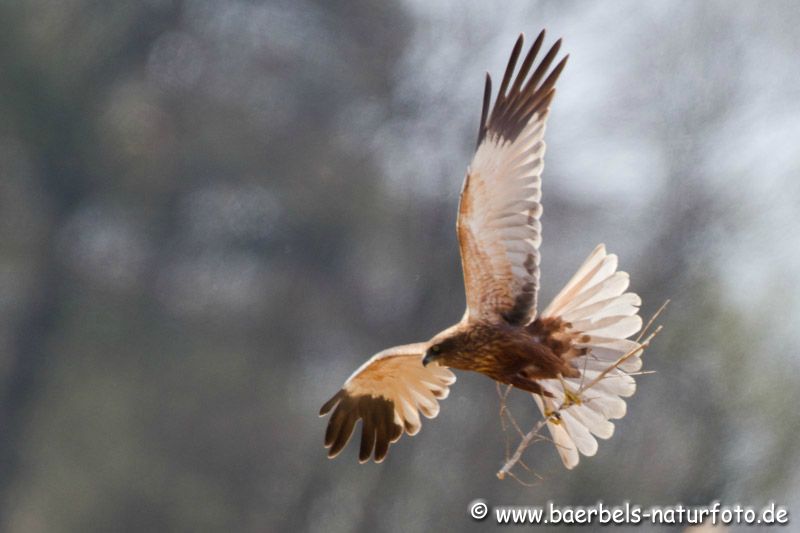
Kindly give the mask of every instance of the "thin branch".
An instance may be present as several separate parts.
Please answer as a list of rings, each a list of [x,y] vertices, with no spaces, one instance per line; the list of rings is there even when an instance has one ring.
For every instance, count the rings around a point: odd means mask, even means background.
[[[590,401],[582,397],[583,393],[595,386],[603,379],[616,376],[608,376],[608,374],[630,359],[636,356],[648,348],[651,342],[662,330],[662,325],[657,326],[641,343],[640,341],[647,333],[657,318],[668,305],[668,299],[656,312],[647,323],[636,340],[637,347],[624,354],[588,383],[584,383],[582,378],[578,391],[573,391],[569,389],[564,381],[559,376],[564,392],[564,401],[557,408],[545,416],[542,420],[538,421],[528,433],[523,436],[513,455],[509,459],[506,449],[506,461],[502,468],[497,472],[497,477],[502,480],[509,475],[524,485],[531,486],[521,481],[512,471],[515,465],[522,464],[527,470],[531,471],[522,461],[522,456],[525,451],[537,438],[544,439],[540,432],[547,423],[559,417],[561,410],[573,405],[578,401]],[[510,386],[505,395],[501,397],[501,413],[506,414],[520,433],[522,433],[506,406],[505,402]],[[641,371],[625,375],[641,375],[654,373],[650,371]]]
[[[654,313],[640,333],[635,342],[639,342],[644,335],[646,335],[649,329],[655,321],[666,308],[670,304],[671,300],[667,298],[664,302],[656,312]]]
[[[525,482],[512,472],[508,472],[509,475],[519,483],[524,486],[528,487],[532,487],[536,486],[536,483]],[[541,476],[536,475],[541,481]]]
[[[508,460],[510,453],[510,436],[507,430],[507,424],[505,418],[505,413],[507,409],[506,403],[506,399],[510,389],[510,386],[506,391],[504,395],[501,391],[501,385],[498,381],[496,384],[496,389],[498,394],[500,406],[499,413],[501,425],[501,428],[505,437],[505,459]]]
[[[520,437],[524,437],[525,434],[511,413],[507,408],[506,413],[506,414],[509,420],[512,424],[519,435]]]
[[[586,385],[583,386],[578,392],[579,395],[586,390],[594,386],[610,372],[618,367],[632,357],[641,353],[647,348],[654,337],[662,330],[662,326],[659,325],[638,347],[630,351],[626,354],[620,357],[616,362],[605,369],[596,377]]]
[[[554,413],[539,421],[532,429],[529,433],[525,435],[513,455],[503,466],[497,473],[497,477],[502,480],[507,474],[511,474],[511,470],[518,461],[520,461],[522,455],[525,450],[538,435],[539,432],[555,413]]]

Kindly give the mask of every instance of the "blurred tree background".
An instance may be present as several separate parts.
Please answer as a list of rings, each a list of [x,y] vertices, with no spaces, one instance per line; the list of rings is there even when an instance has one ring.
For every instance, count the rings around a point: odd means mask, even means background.
[[[592,503],[703,504],[715,499],[756,505],[771,500],[800,509],[800,465],[794,439],[800,428],[797,325],[800,321],[800,78],[800,11],[795,2],[504,2],[502,7],[478,1],[149,1],[30,0],[0,3],[0,529],[4,531],[402,531],[487,528],[467,518],[467,503],[480,496],[493,504]],[[460,184],[474,145],[485,69],[499,76],[518,32],[534,35],[543,26],[571,54],[550,119],[544,186],[543,303],[552,297],[598,241],[619,254],[648,316],[670,297],[664,332],[644,357],[648,370],[613,438],[572,472],[564,471],[550,443],[531,447],[527,461],[544,477],[532,489],[495,478],[504,450],[494,383],[480,376],[461,375],[439,415],[415,439],[402,438],[382,465],[358,466],[352,445],[335,461],[326,460],[318,409],[360,362],[384,347],[428,338],[460,317],[464,303],[454,224]],[[539,416],[529,400],[519,394],[513,409],[528,426]]]

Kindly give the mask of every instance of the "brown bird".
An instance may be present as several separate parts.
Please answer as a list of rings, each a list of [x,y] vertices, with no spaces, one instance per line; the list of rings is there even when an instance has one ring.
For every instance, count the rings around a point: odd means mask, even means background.
[[[332,458],[345,447],[359,419],[362,423],[359,462],[384,460],[390,444],[398,440],[404,431],[412,436],[420,430],[419,412],[431,419],[439,413],[438,400],[446,398],[455,378],[450,368],[480,372],[497,381],[531,393],[542,412],[549,415],[565,404],[547,424],[565,467],[572,468],[578,463],[580,453],[589,457],[597,451],[596,437],[610,438],[615,426],[608,420],[623,417],[627,409],[623,398],[635,392],[635,381],[629,374],[641,368],[640,356],[624,357],[640,345],[627,338],[639,331],[643,322],[638,315],[639,296],[626,291],[629,282],[627,273],[617,271],[617,257],[598,245],[551,304],[537,317],[541,231],[541,177],[545,147],[543,136],[556,82],[567,61],[567,55],[551,69],[561,45],[558,40],[533,68],[545,36],[542,30],[514,75],[523,44],[522,34],[516,42],[490,113],[491,77],[487,74],[476,152],[466,174],[460,198],[457,227],[466,292],[466,310],[461,321],[424,342],[391,348],[375,355],[351,375],[342,388],[320,409],[321,416],[333,410],[324,439]],[[585,382],[599,378],[597,384],[581,398],[574,397]]]

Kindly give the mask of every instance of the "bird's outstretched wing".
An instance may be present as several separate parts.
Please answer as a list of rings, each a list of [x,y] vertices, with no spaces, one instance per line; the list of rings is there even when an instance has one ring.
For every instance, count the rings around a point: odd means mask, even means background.
[[[545,147],[543,136],[556,81],[566,63],[566,56],[548,73],[561,45],[558,40],[536,66],[532,68],[545,36],[542,30],[523,61],[515,77],[514,72],[523,44],[523,35],[519,37],[513,50],[494,105],[490,113],[491,77],[487,74],[477,149],[467,173],[461,193],[457,229],[466,289],[468,315],[471,320],[505,321],[511,324],[526,324],[535,317],[539,272],[539,247],[541,240],[540,214],[541,176]]]
[[[362,420],[362,435],[359,454],[359,462],[367,462],[374,451],[375,462],[380,462],[385,458],[390,444],[400,438],[404,430],[410,435],[415,435],[421,427],[419,411],[428,418],[437,417],[439,410],[438,400],[446,398],[449,393],[449,387],[456,379],[451,371],[434,363],[424,366],[421,361],[428,344],[418,343],[388,349],[376,354],[350,376],[341,390],[321,407],[320,417],[334,409],[328,424],[325,436],[325,446],[329,448],[328,456],[333,458],[347,445],[358,419]]]

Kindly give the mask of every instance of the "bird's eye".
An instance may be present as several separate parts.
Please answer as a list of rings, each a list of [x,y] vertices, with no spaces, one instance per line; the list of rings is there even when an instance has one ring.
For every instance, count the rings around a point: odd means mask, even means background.
[[[441,349],[440,345],[435,345],[431,348],[434,353],[438,353],[442,350]]]

